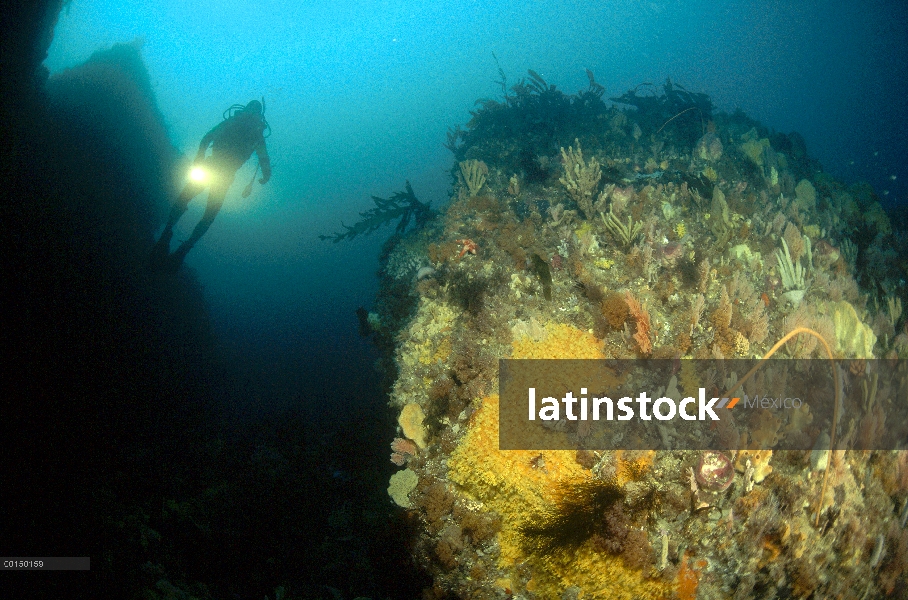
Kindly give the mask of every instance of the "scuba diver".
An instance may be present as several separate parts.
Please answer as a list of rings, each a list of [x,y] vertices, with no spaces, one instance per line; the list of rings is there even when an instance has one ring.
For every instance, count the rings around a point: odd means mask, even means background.
[[[271,165],[265,142],[265,131],[270,131],[270,127],[264,117],[264,105],[256,99],[245,105],[234,105],[225,111],[224,120],[209,131],[201,140],[188,182],[174,204],[162,234],[152,250],[151,265],[152,270],[176,272],[191,249],[207,231],[220,209],[237,171],[251,156],[252,152],[257,153],[258,165],[252,179],[242,195],[248,198],[259,167],[263,173],[258,183],[265,185],[271,176]],[[174,226],[186,211],[189,202],[206,189],[210,187],[204,215],[189,237],[171,255],[170,246]],[[210,157],[206,157],[206,151],[210,145],[212,150]]]

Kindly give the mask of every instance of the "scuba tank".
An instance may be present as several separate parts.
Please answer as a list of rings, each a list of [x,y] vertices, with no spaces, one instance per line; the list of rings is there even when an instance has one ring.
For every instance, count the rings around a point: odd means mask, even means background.
[[[271,135],[271,130],[270,125],[265,118],[265,108],[266,106],[264,96],[261,100],[262,111],[261,116],[263,137],[266,138]],[[245,110],[248,105],[234,104],[224,111],[223,116],[224,120],[232,118],[240,112]],[[248,198],[252,191],[259,169],[258,163],[249,183],[244,189],[242,193],[242,198]]]
[[[222,116],[225,121],[236,116],[236,114],[245,110],[247,105],[239,104],[233,104],[224,111]],[[265,118],[265,100],[262,96],[261,101],[262,108],[261,117],[263,128],[263,137],[268,138],[271,134],[271,129],[270,125]]]

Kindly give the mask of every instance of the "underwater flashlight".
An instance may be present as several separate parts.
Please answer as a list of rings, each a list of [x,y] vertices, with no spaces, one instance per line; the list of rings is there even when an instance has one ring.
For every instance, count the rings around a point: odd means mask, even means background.
[[[207,171],[203,168],[199,166],[195,166],[190,169],[189,176],[192,181],[199,183],[203,183],[208,179],[208,175]]]

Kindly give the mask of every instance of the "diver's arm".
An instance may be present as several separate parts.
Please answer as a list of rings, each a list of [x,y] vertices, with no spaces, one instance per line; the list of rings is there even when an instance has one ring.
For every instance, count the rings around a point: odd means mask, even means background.
[[[196,158],[196,162],[200,161],[203,159],[208,148],[214,140],[217,132],[223,124],[223,122],[215,126],[207,133],[205,135],[200,142]]]
[[[272,174],[270,160],[264,140],[262,140],[256,148],[256,152],[260,168],[261,168],[263,177],[259,180],[260,184],[265,184],[270,179]]]

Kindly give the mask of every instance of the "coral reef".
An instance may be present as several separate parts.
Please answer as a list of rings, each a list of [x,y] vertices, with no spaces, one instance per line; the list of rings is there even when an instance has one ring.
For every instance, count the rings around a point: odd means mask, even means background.
[[[648,95],[638,88],[614,100],[632,109],[605,106],[602,88],[588,72],[590,87],[576,94],[563,94],[533,71],[511,89],[500,72],[504,99],[483,101],[466,128],[451,131],[448,143],[457,160],[451,202],[430,225],[398,236],[383,257],[382,282],[375,311],[392,407],[401,417],[392,460],[419,479],[400,501],[420,523],[413,554],[435,582],[424,597],[622,598],[879,597],[907,583],[908,466],[903,454],[878,450],[891,433],[890,420],[908,376],[882,381],[871,359],[889,357],[897,374],[908,370],[897,361],[908,353],[908,329],[900,307],[908,300],[906,261],[893,257],[898,235],[871,189],[837,183],[809,159],[800,135],[774,133],[742,114],[714,114],[708,97],[668,82]],[[842,358],[833,372],[827,360],[804,375],[815,394],[790,412],[740,411],[707,434],[725,445],[719,450],[542,450],[499,450],[499,359],[664,359],[673,366],[660,388],[692,395],[700,387],[753,398],[760,390],[782,388],[800,374],[779,367],[740,373],[727,366],[700,373],[691,359],[763,358]],[[587,426],[558,421],[551,432],[554,438],[591,443],[597,439]],[[539,365],[540,375],[559,385],[571,380],[570,366],[555,361]],[[653,423],[651,433],[671,447],[672,433]]]

